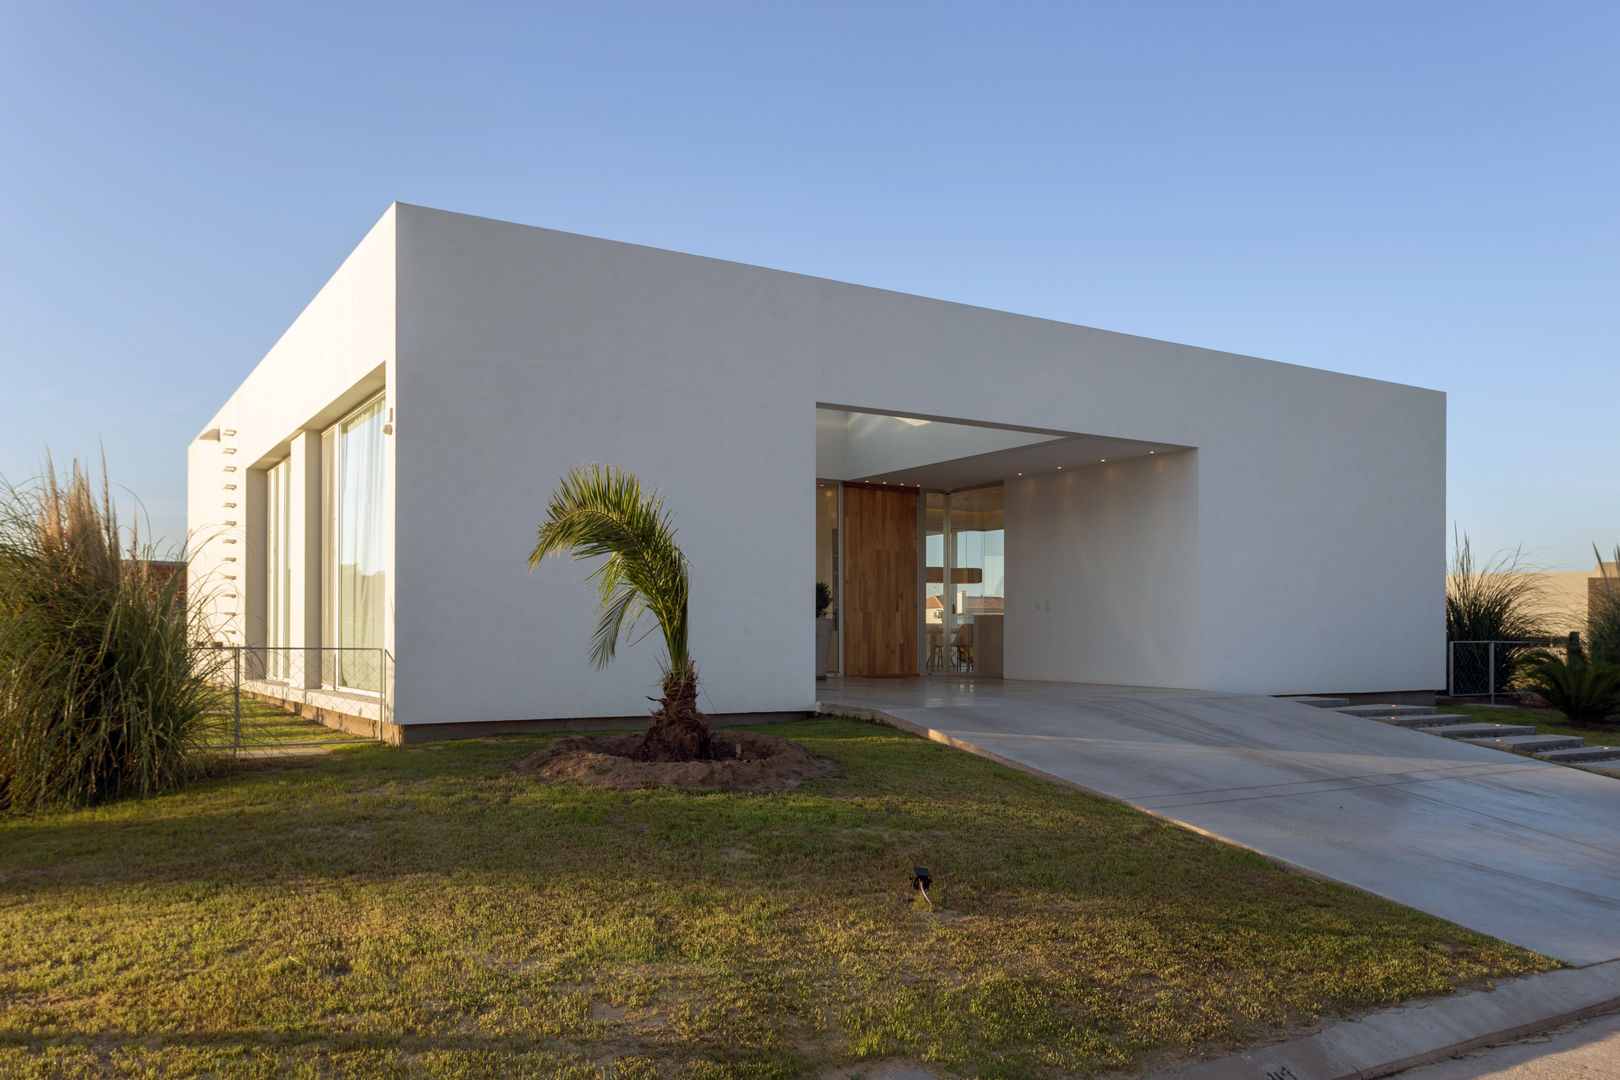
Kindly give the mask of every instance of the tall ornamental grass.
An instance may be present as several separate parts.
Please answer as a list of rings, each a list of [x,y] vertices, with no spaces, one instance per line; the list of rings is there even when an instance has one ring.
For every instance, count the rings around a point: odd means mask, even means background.
[[[1543,590],[1534,570],[1524,564],[1521,551],[1502,552],[1482,561],[1473,556],[1468,536],[1462,535],[1454,539],[1454,554],[1447,580],[1446,607],[1447,641],[1520,641],[1546,636]]]
[[[1525,566],[1521,550],[1502,552],[1480,561],[1473,553],[1467,535],[1454,536],[1454,552],[1446,586],[1446,634],[1448,642],[1533,642],[1546,636],[1545,596],[1533,568]],[[1514,684],[1518,669],[1532,645],[1498,645],[1494,651],[1494,672],[1491,663],[1492,650],[1483,644],[1458,648],[1447,644],[1452,651],[1453,693],[1468,695],[1505,691]]]
[[[1594,552],[1598,557],[1598,571],[1603,579],[1596,596],[1590,597],[1587,632],[1588,648],[1593,659],[1620,664],[1620,575],[1611,575],[1595,545]],[[1620,545],[1616,546],[1613,562],[1620,566]]]
[[[159,792],[179,785],[196,771],[209,712],[219,693],[208,685],[219,660],[187,616],[182,575],[164,573],[152,564],[153,549],[132,530],[126,542],[118,527],[103,461],[99,498],[86,469],[77,463],[64,484],[47,457],[44,477],[25,488],[0,484],[0,813],[21,813]]]

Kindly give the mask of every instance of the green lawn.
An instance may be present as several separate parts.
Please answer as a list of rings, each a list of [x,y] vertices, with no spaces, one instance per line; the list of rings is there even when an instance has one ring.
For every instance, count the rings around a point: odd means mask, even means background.
[[[1608,745],[1620,745],[1620,727],[1586,727],[1571,725],[1561,713],[1550,709],[1473,705],[1445,705],[1439,707],[1439,712],[1450,715],[1466,715],[1477,721],[1503,724],[1534,725],[1541,734],[1567,735],[1578,737],[1595,746]]]
[[[244,694],[240,699],[240,744],[247,748],[271,748],[310,743],[329,745],[356,741],[357,737],[302,718]],[[214,748],[228,748],[236,744],[237,720],[229,692],[221,695],[220,703],[207,730],[206,742]]]
[[[1354,891],[1282,872],[1261,859],[1123,808],[881,726],[827,718],[767,728],[838,762],[841,774],[781,795],[614,791],[534,784],[508,768],[544,740],[469,741],[408,750],[372,744],[245,770],[167,797],[0,824],[0,1076],[753,1078],[807,1076],[907,1059],[959,1076],[1091,1075],[1276,1037],[1302,1022],[1450,991],[1461,984],[1553,967],[1555,962]],[[906,882],[913,863],[933,868],[937,912],[913,900]]]

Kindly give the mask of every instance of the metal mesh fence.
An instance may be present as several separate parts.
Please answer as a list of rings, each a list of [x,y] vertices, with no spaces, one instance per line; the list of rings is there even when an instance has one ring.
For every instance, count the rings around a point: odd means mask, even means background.
[[[230,656],[220,667],[220,695],[206,743],[210,748],[257,756],[313,751],[323,747],[381,739],[384,725],[391,722],[392,661],[385,649],[352,648],[221,646]]]
[[[1447,692],[1449,696],[1488,698],[1494,703],[1499,696],[1518,697],[1517,683],[1521,669],[1534,654],[1550,652],[1563,656],[1578,647],[1578,635],[1509,641],[1449,641],[1447,657]]]

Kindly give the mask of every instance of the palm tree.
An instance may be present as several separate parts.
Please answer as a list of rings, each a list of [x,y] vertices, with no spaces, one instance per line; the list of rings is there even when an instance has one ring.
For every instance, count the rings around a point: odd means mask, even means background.
[[[662,697],[638,756],[645,760],[676,761],[709,758],[710,734],[707,719],[697,708],[698,673],[688,653],[688,564],[675,539],[674,530],[659,491],[644,494],[639,479],[621,469],[594,464],[569,470],[552,495],[527,567],[532,571],[545,556],[568,554],[575,560],[603,559],[587,577],[597,583],[599,619],[592,639],[591,658],[599,669],[613,659],[622,632],[633,631],[642,614],[651,614],[663,638],[667,657],[663,664]]]

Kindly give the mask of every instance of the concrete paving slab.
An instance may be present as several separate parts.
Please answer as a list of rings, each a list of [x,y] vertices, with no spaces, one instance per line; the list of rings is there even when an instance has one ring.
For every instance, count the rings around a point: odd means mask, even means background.
[[[1315,1035],[1157,1074],[1152,1080],[1340,1080],[1380,1077],[1488,1045],[1620,1008],[1620,963],[1608,963],[1583,969],[1565,970],[1500,983],[1493,989],[1416,1003],[1326,1027]]]
[[[1477,745],[1487,746],[1496,749],[1522,753],[1532,753],[1540,751],[1551,751],[1568,750],[1584,746],[1584,740],[1571,736],[1529,734],[1524,735],[1489,738],[1471,738],[1467,740]]]
[[[878,712],[898,725],[1129,804],[1300,867],[1575,964],[1587,965],[1620,957],[1620,784],[1608,777],[1275,698],[1192,691],[938,677],[929,679],[829,681],[820,696],[827,707]]]
[[[1561,763],[1597,762],[1620,759],[1620,747],[1588,745],[1580,748],[1537,752],[1535,756],[1550,761]]]
[[[1385,722],[1405,727],[1420,727],[1424,728],[1472,723],[1476,722],[1473,717],[1462,714],[1419,714],[1417,715],[1386,717],[1373,717]]]
[[[1371,718],[1434,715],[1439,711],[1435,706],[1388,704],[1366,704],[1340,707],[1333,710],[1347,715]]]
[[[1517,725],[1482,723],[1468,723],[1464,724],[1451,724],[1432,728],[1426,725],[1414,726],[1413,730],[1428,734],[1457,739],[1473,739],[1483,737],[1506,737],[1536,735],[1537,729],[1532,725]]]

